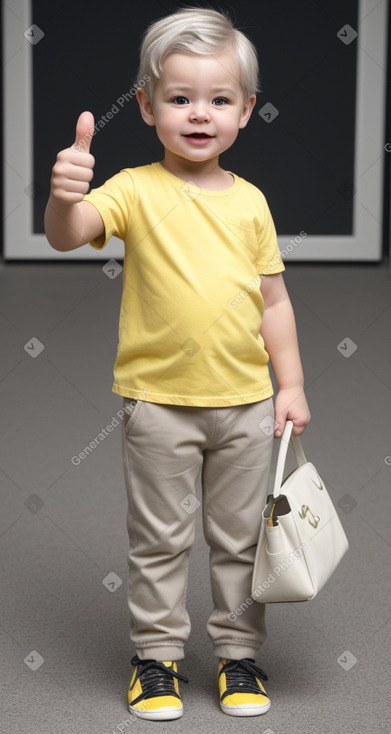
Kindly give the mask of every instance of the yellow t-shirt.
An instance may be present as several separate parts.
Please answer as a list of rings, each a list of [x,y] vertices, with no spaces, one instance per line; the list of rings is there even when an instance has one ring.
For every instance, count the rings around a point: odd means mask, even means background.
[[[249,403],[268,398],[273,394],[264,342],[259,333],[263,311],[259,274],[273,274],[284,270],[272,217],[263,194],[253,185],[233,174],[233,186],[222,191],[199,189],[194,182],[186,182],[167,171],[160,163],[124,169],[85,197],[101,214],[105,227],[105,235],[90,244],[100,250],[114,234],[125,243],[122,296],[119,327],[119,342],[114,371],[113,391],[123,396],[159,403],[194,406],[217,407]]]

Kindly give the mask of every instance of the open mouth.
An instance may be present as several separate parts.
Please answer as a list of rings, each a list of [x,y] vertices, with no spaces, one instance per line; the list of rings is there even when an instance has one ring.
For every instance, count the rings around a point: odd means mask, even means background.
[[[204,139],[208,139],[212,137],[213,136],[206,134],[208,133],[191,133],[184,136],[188,138]]]
[[[194,132],[184,136],[193,147],[202,147],[207,145],[209,141],[213,139],[214,136],[210,135],[206,133]]]

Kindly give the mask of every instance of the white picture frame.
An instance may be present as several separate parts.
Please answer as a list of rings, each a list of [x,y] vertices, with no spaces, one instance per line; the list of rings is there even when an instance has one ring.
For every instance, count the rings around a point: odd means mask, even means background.
[[[388,4],[386,0],[358,0],[357,54],[357,83],[355,145],[354,203],[353,230],[351,235],[308,236],[300,239],[300,247],[295,246],[296,233],[278,236],[284,259],[291,261],[379,261],[382,257],[382,221],[385,112],[387,42],[387,16]],[[4,260],[11,260],[97,260],[122,259],[124,252],[123,242],[114,237],[101,253],[88,245],[65,254],[56,251],[50,247],[44,235],[34,233],[32,227],[33,218],[32,213],[33,201],[29,188],[33,179],[32,132],[33,101],[32,96],[32,24],[30,0],[7,0],[2,3],[4,60],[3,65],[4,112]]]

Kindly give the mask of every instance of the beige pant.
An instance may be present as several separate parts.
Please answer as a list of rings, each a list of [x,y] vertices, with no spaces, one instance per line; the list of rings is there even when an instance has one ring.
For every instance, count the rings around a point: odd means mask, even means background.
[[[123,445],[124,470],[128,497],[129,565],[129,582],[128,599],[131,622],[130,638],[140,659],[177,660],[184,658],[184,645],[190,633],[190,620],[186,608],[186,601],[189,554],[195,537],[195,517],[200,503],[195,494],[196,482],[201,473],[203,524],[205,538],[210,548],[210,574],[214,608],[207,622],[207,631],[213,643],[215,656],[236,659],[254,656],[265,638],[264,605],[251,600],[251,582],[256,545],[267,492],[273,439],[273,431],[261,430],[275,414],[272,399],[246,405],[218,408],[205,408],[158,404],[124,398]]]

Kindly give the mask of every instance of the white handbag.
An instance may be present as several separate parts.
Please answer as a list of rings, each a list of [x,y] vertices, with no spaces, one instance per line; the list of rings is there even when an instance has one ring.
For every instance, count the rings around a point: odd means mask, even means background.
[[[280,444],[273,494],[268,496],[266,505],[262,514],[262,520],[254,567],[252,585],[252,597],[260,603],[305,601],[314,598],[327,581],[348,549],[348,541],[335,509],[324,484],[314,466],[307,461],[299,438],[291,435],[293,422],[288,420]],[[298,467],[283,481],[288,445],[292,447]]]

